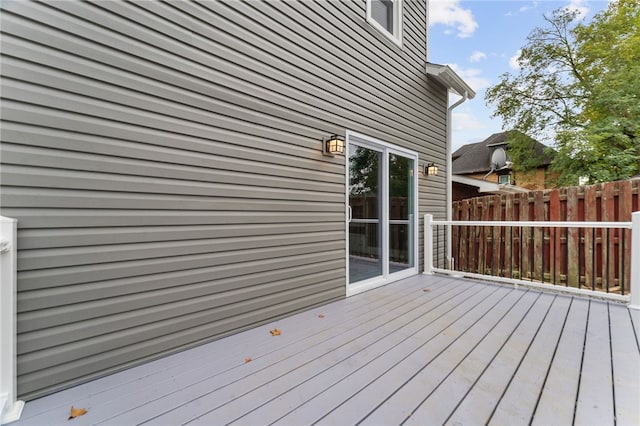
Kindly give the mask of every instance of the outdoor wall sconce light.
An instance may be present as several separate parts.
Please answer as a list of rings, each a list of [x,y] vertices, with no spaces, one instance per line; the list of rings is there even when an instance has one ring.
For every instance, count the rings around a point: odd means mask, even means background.
[[[322,142],[323,150],[323,154],[327,156],[334,156],[338,154],[344,154],[345,150],[345,145],[346,145],[344,137],[335,134],[328,138],[324,138]]]
[[[430,176],[434,176],[438,174],[438,168],[432,161],[425,166],[425,175]]]

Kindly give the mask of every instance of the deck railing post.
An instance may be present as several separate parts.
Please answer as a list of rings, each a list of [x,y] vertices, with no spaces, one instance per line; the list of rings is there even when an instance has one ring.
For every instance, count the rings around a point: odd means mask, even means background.
[[[6,424],[18,420],[21,415],[25,402],[17,400],[16,367],[16,296],[17,244],[17,220],[0,216],[0,348],[0,424]]]
[[[630,263],[631,267],[630,286],[630,297],[629,308],[634,309],[640,309],[640,211],[632,212],[632,227],[631,236],[632,240],[631,245],[631,256]]]
[[[425,214],[424,219],[424,274],[433,274],[433,231],[432,227],[433,215],[429,214]]]

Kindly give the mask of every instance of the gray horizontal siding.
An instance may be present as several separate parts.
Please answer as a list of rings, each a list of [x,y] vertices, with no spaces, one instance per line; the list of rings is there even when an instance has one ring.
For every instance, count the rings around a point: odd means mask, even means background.
[[[344,157],[322,157],[320,138],[350,129],[418,152],[421,159],[444,165],[446,90],[425,77],[425,2],[404,0],[404,47],[398,48],[365,21],[365,2],[76,2],[2,1],[2,125],[1,214],[19,219],[18,246],[18,392],[27,399],[344,296],[346,276]],[[420,213],[443,211],[443,180],[423,178],[420,185]]]

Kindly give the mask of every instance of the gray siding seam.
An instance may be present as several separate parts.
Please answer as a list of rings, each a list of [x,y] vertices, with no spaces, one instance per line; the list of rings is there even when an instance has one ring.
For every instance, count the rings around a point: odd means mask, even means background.
[[[258,138],[247,136],[237,136],[238,142],[245,142],[244,146],[180,135],[182,147],[180,151],[176,140],[150,133],[137,132],[142,140],[129,140],[121,139],[119,134],[109,134],[109,128],[104,127],[97,129],[103,131],[103,136],[80,132],[84,129],[74,128],[68,130],[49,127],[44,130],[36,128],[34,124],[7,121],[15,116],[14,112],[6,106],[12,102],[3,101],[3,135],[8,141],[18,144],[80,152],[86,152],[86,144],[91,143],[91,153],[111,155],[116,152],[123,153],[128,148],[139,155],[130,154],[127,158],[154,158],[158,162],[172,164],[171,158],[175,159],[178,155],[187,156],[193,163],[175,163],[184,164],[205,165],[207,160],[212,161],[221,158],[228,159],[234,163],[246,164],[246,167],[254,167],[258,164],[265,168],[282,169],[285,177],[290,177],[304,173],[305,177],[315,171],[320,171],[340,176],[333,178],[335,183],[343,181],[344,165],[333,162],[322,162],[322,169],[318,169],[318,159],[293,157],[281,152],[260,151],[257,144]],[[70,119],[70,115],[61,115],[56,118]],[[321,144],[319,139],[313,141],[315,145]],[[47,117],[40,115],[35,118],[42,119]],[[270,142],[262,139],[264,145]],[[293,146],[294,151],[300,148]],[[259,161],[268,162],[260,164]]]
[[[233,283],[237,280],[242,280],[248,286],[259,282],[261,274],[267,277],[289,274],[298,269],[305,269],[317,264],[344,267],[344,259],[337,259],[335,253],[326,251],[317,253],[299,255],[284,259],[272,259],[252,261],[241,264],[226,265],[185,270],[102,281],[97,281],[53,288],[46,288],[27,291],[20,291],[19,307],[25,312],[78,303],[88,300],[101,300],[111,298],[114,293],[119,297],[124,297],[143,294],[153,291],[211,281],[211,276],[215,275],[216,286],[223,288],[229,283]]]
[[[64,6],[64,3],[60,3],[59,6]]]
[[[341,274],[344,269],[344,261],[333,259],[327,254],[320,253],[315,260],[308,256],[303,260],[301,256],[289,262],[274,262],[259,264],[248,264],[247,270],[228,268],[204,268],[191,272],[181,272],[152,275],[131,279],[115,280],[98,283],[83,284],[61,288],[54,292],[47,289],[21,292],[21,331],[31,331],[38,328],[29,326],[28,320],[37,320],[45,318],[43,312],[58,312],[62,314],[69,313],[63,307],[71,305],[76,312],[84,312],[84,318],[103,316],[107,313],[113,314],[135,309],[148,303],[157,305],[169,295],[171,301],[194,297],[193,294],[210,294],[248,287],[264,283],[321,272],[328,274]],[[112,297],[106,292],[109,287],[117,287],[123,291]],[[214,279],[206,275],[209,270],[224,272]],[[86,302],[83,296],[77,296],[78,291],[91,296],[90,302]],[[176,295],[180,288],[185,288],[185,295]],[[156,287],[153,282],[154,279],[160,283]],[[127,288],[125,283],[129,283],[132,288]],[[53,297],[53,301],[44,299]]]

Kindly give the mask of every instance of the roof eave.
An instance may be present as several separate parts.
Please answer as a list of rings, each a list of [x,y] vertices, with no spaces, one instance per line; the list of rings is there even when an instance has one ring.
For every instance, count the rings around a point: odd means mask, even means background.
[[[478,188],[478,193],[483,193],[487,192],[492,193],[525,193],[530,191],[527,189],[513,185],[503,184],[477,179],[467,177],[453,174],[452,181],[455,182]]]
[[[426,72],[437,80],[441,84],[461,96],[466,95],[468,99],[473,99],[475,96],[475,91],[451,68],[447,65],[441,65],[430,63],[426,63]]]

